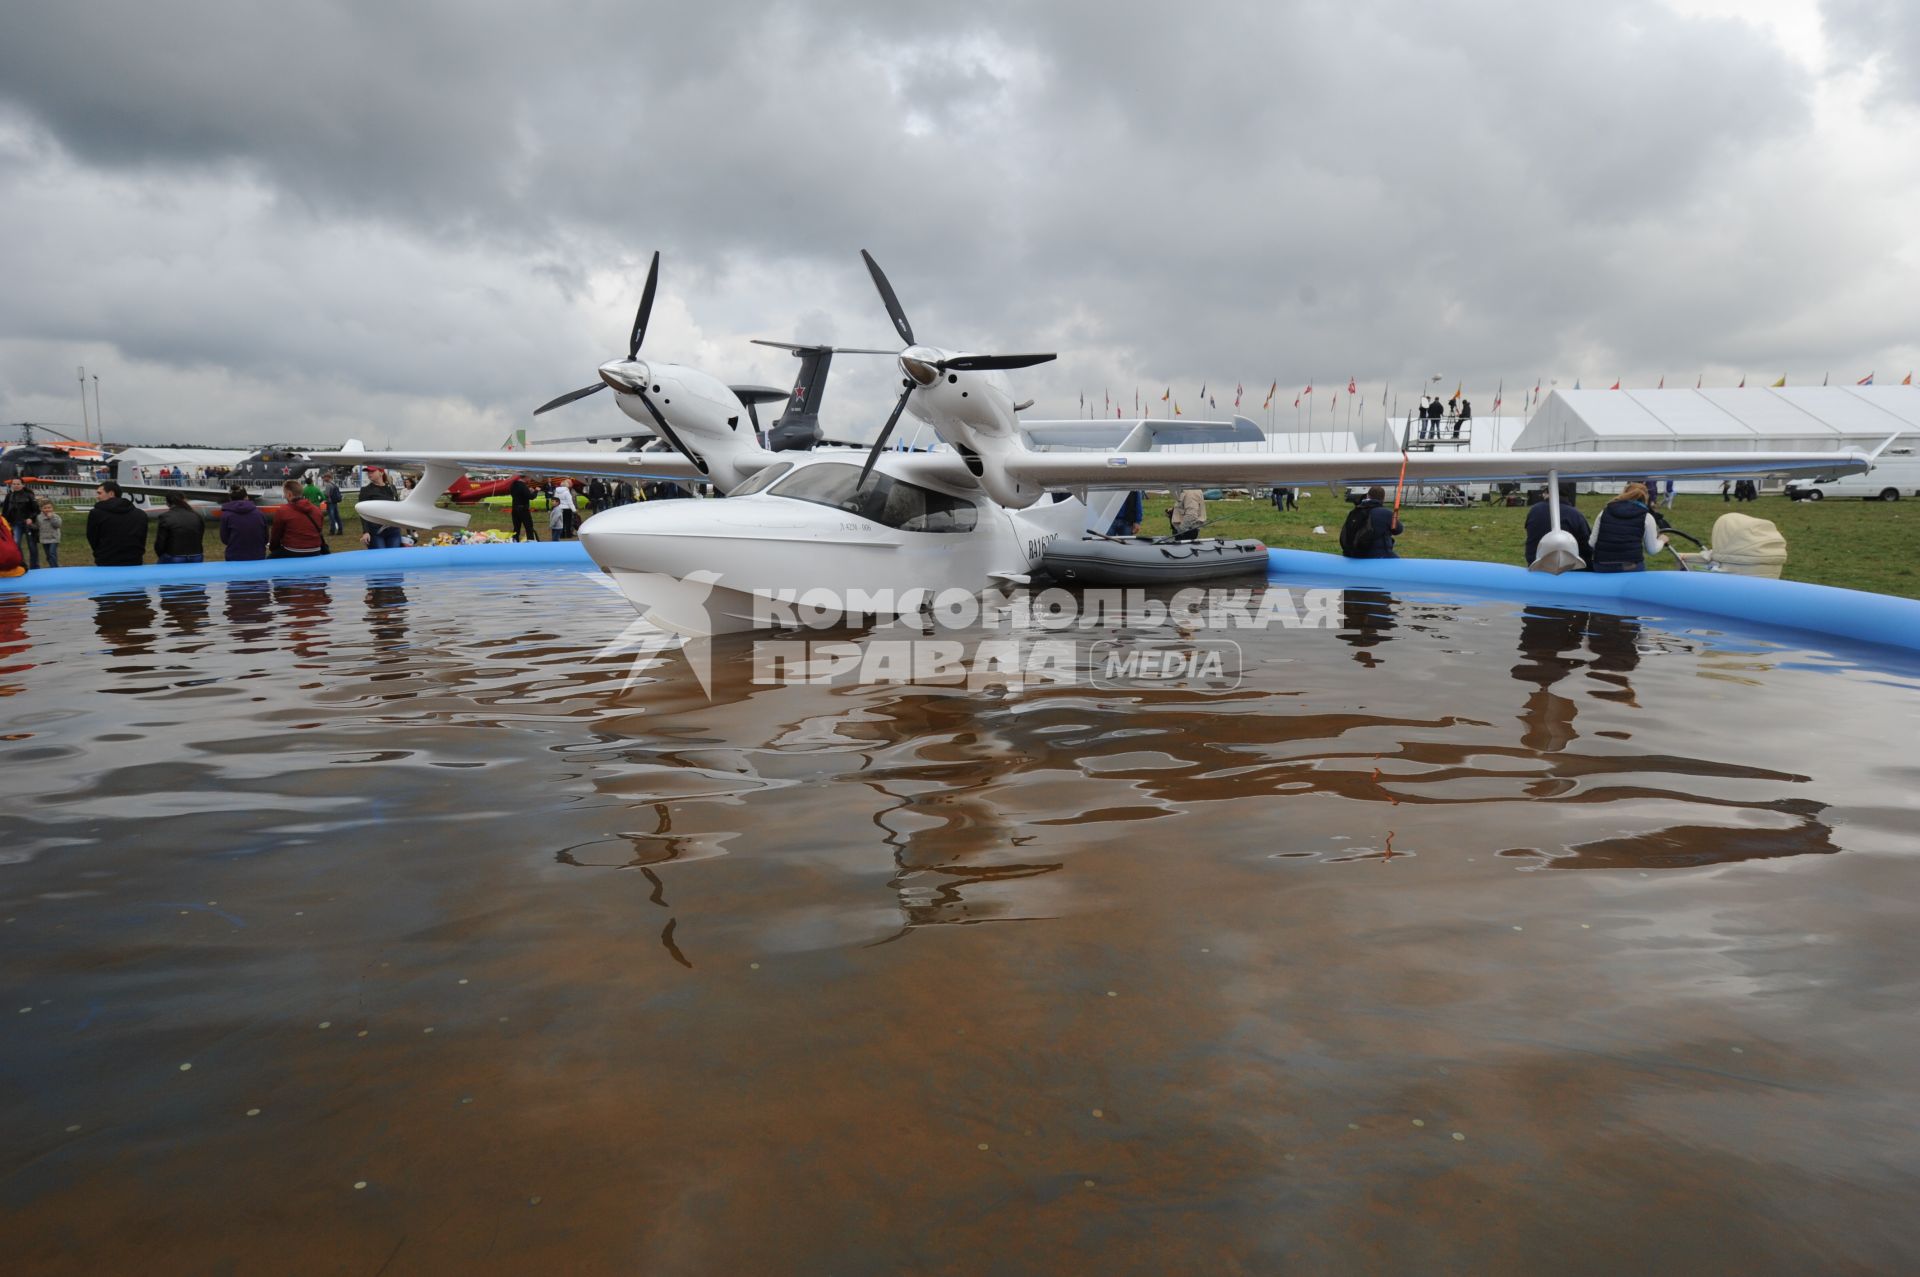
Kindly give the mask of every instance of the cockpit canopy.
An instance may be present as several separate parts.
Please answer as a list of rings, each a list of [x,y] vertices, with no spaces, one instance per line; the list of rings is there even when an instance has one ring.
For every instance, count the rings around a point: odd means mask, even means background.
[[[841,510],[902,531],[921,533],[957,533],[973,531],[977,525],[977,508],[970,501],[873,471],[862,485],[859,466],[836,462],[817,462],[780,477],[770,488],[770,495],[787,497]],[[756,478],[736,491],[736,495],[763,489]]]

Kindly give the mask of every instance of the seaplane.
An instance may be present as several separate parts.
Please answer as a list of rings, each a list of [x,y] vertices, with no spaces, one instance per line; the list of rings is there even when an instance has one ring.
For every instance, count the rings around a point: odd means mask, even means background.
[[[612,508],[586,519],[578,534],[587,553],[646,619],[670,633],[697,638],[769,625],[768,598],[839,600],[849,616],[906,616],[947,592],[1022,586],[1037,572],[1050,544],[1104,529],[1129,490],[1333,482],[1368,484],[1545,481],[1551,494],[1561,480],[1852,472],[1869,467],[1865,454],[1826,452],[1259,453],[1222,450],[1157,451],[1159,446],[1262,438],[1253,421],[1028,421],[1007,375],[1054,359],[1055,353],[981,353],[922,343],[881,266],[864,249],[861,255],[901,345],[865,348],[781,346],[805,357],[828,353],[892,357],[901,375],[899,395],[871,443],[863,447],[767,447],[754,405],[787,396],[782,390],[730,386],[698,369],[641,356],[659,278],[660,255],[653,256],[623,356],[599,364],[597,381],[541,404],[536,416],[607,390],[638,431],[608,430],[555,444],[627,437],[622,451],[531,448],[517,451],[369,451],[352,440],[339,452],[310,454],[312,463],[418,469],[425,475],[405,500],[362,502],[359,511],[373,520],[420,529],[465,526],[470,516],[434,503],[468,468],[708,483],[727,499],[648,502]],[[1558,573],[1580,565],[1574,538],[1557,525],[1542,541],[1533,568]],[[909,413],[941,441],[931,452],[890,449],[897,427]],[[810,388],[802,384],[790,402],[804,403]]]

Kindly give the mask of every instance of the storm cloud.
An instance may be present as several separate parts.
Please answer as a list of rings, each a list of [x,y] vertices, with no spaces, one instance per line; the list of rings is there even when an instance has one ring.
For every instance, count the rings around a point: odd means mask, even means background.
[[[109,433],[125,438],[491,445],[619,349],[648,254],[663,252],[662,294],[647,349],[741,381],[785,383],[792,362],[749,336],[886,344],[892,332],[856,254],[874,251],[925,339],[980,350],[1058,349],[1061,360],[1019,375],[1039,414],[1075,415],[1080,395],[1175,392],[1308,381],[1414,389],[1435,371],[1479,394],[1551,380],[1898,376],[1920,359],[1920,261],[1913,234],[1916,23],[1904,6],[1865,0],[1733,6],[1711,3],[1146,5],[742,2],[725,6],[292,3],[34,6],[13,17],[0,48],[0,231],[11,270],[0,296],[0,419],[78,423],[74,366],[100,374]],[[825,413],[835,434],[863,438],[884,414],[894,373],[885,360],[840,360]],[[603,397],[541,421],[533,433],[578,433],[615,418]]]

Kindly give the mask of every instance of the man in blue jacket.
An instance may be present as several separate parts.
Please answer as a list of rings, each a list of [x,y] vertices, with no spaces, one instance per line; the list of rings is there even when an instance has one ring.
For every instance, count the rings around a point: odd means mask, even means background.
[[[1393,540],[1405,530],[1395,512],[1384,504],[1384,488],[1377,485],[1368,489],[1365,498],[1356,504],[1343,525],[1339,537],[1342,555],[1352,558],[1397,558]]]

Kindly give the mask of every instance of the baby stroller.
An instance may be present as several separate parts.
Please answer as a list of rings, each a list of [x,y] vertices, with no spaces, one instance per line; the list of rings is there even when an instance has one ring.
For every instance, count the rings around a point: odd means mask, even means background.
[[[1711,547],[1698,553],[1685,553],[1678,556],[1689,569],[1732,573],[1742,575],[1778,579],[1787,557],[1786,540],[1773,522],[1738,513],[1726,513],[1716,520],[1710,539]]]

